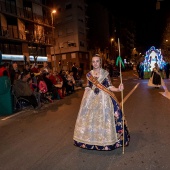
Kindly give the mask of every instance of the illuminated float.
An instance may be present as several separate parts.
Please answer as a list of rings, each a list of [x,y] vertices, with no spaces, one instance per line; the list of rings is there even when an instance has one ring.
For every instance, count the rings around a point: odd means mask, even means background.
[[[143,60],[144,66],[144,77],[146,78],[150,78],[151,72],[154,67],[154,64],[157,63],[161,70],[162,69],[163,69],[165,62],[163,59],[163,57],[161,53],[161,50],[157,49],[156,50],[154,46],[152,46],[146,53],[144,61]]]

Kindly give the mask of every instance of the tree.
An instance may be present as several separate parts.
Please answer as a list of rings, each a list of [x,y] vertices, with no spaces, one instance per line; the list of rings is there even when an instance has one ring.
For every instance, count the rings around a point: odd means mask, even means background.
[[[34,25],[34,31],[30,32],[32,33],[28,33],[29,35],[29,52],[30,56],[33,56],[35,64],[36,62],[37,64],[37,59],[39,55],[40,53],[41,55],[41,50],[43,46],[44,46],[46,42],[45,43],[46,36],[44,32],[44,28],[43,27],[38,25]]]

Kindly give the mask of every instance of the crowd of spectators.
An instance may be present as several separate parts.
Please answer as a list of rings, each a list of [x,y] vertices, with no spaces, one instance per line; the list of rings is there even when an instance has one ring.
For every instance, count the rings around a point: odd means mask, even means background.
[[[16,100],[19,98],[25,99],[34,109],[38,109],[40,108],[45,104],[50,103],[55,101],[53,100],[60,100],[69,95],[75,92],[75,86],[77,77],[77,73],[75,72],[75,68],[70,71],[62,70],[60,72],[54,71],[49,67],[48,62],[43,62],[43,67],[39,68],[37,64],[35,63],[31,67],[29,63],[25,63],[23,67],[23,69],[19,69],[18,66],[17,62],[13,62],[11,66],[11,69],[9,63],[5,63],[0,66],[0,76],[8,76],[10,80],[11,84],[11,95],[13,95],[14,100]],[[17,102],[15,101],[14,102],[14,106]]]

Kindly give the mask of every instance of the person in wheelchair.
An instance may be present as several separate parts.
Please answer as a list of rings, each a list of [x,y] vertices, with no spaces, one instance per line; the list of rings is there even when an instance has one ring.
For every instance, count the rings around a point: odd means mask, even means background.
[[[25,72],[21,73],[21,78],[15,81],[15,84],[13,86],[13,90],[15,94],[18,99],[21,98],[22,98],[29,102],[35,109],[39,107],[38,104],[37,100],[27,81],[30,76],[30,73],[28,72]]]

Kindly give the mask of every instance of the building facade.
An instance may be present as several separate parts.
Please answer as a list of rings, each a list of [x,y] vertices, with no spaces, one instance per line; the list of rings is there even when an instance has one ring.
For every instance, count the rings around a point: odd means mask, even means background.
[[[57,10],[57,14],[54,17],[54,25],[55,29],[54,33],[55,41],[54,49],[52,46],[51,51],[52,56],[53,54],[53,61],[55,61],[56,59],[57,65],[57,69],[58,71],[62,70],[66,70],[70,71],[73,65],[75,64],[83,70],[83,72],[87,72],[89,69],[89,56],[87,40],[87,20],[88,18],[86,14],[87,5],[85,1],[83,0],[59,0],[61,1],[56,1],[56,4],[54,1],[54,8],[58,9]]]
[[[52,33],[51,12],[51,8],[48,7],[45,0],[0,0],[0,49],[2,56],[3,61],[18,61],[19,65],[23,65],[25,61],[30,63],[37,62],[41,65],[43,61],[51,61],[51,53],[50,48],[52,45]]]
[[[50,0],[0,0],[0,51],[2,52],[3,60],[7,60],[11,61],[16,60],[23,64],[26,62],[32,63],[37,61],[39,65],[44,61],[48,61],[53,69],[58,71],[65,70],[71,70],[72,66],[75,64],[80,67],[84,73],[91,69],[90,59],[93,53],[100,53],[104,61],[108,58],[112,59],[113,57],[115,60],[118,54],[117,38],[120,38],[121,47],[124,47],[126,55],[134,46],[134,35],[131,27],[119,27],[120,23],[115,20],[119,20],[112,16],[111,12],[109,13],[108,9],[98,2],[94,2],[83,0],[60,0],[56,1]],[[111,38],[114,38],[115,43],[111,42]],[[124,26],[131,25],[133,24],[125,24]],[[121,37],[116,33],[120,32]],[[56,13],[52,13],[55,8]]]

